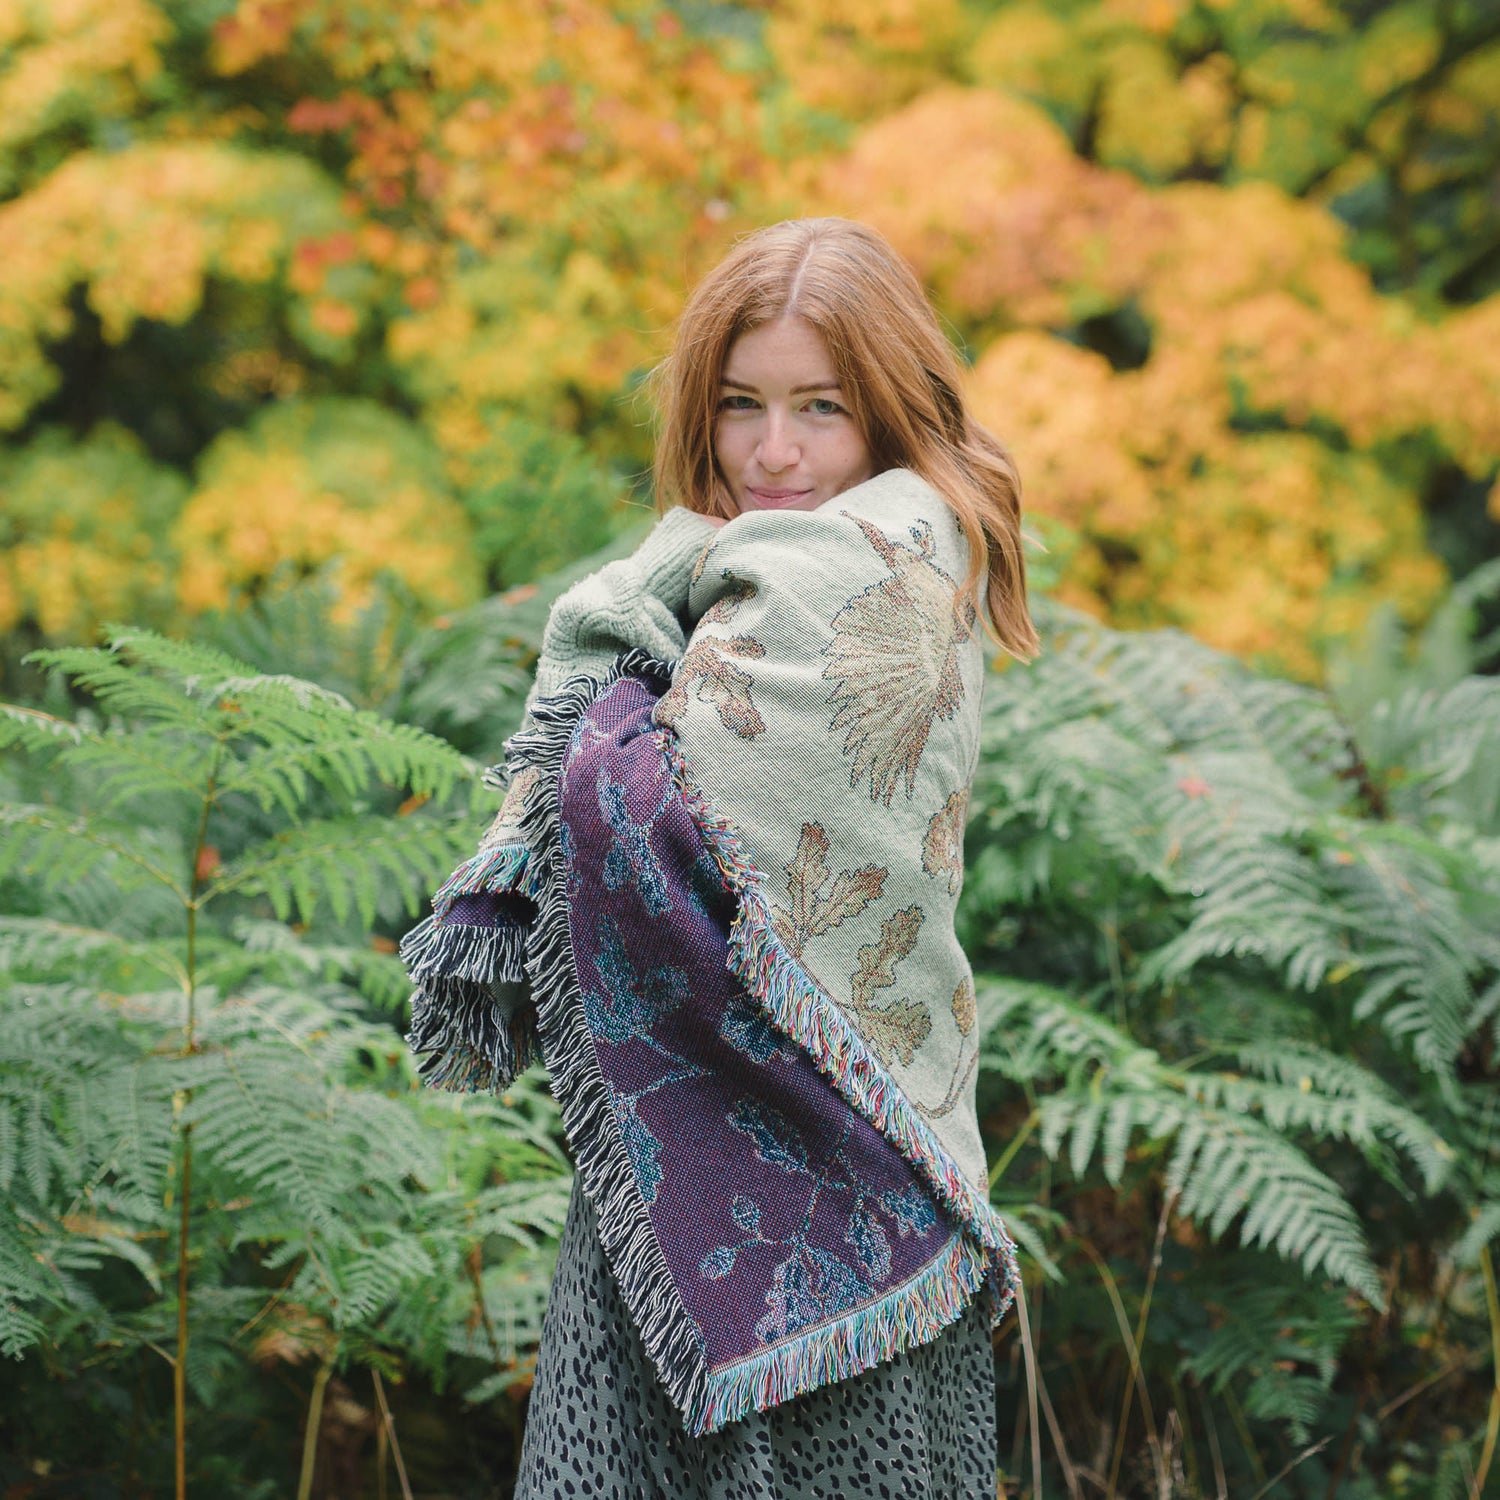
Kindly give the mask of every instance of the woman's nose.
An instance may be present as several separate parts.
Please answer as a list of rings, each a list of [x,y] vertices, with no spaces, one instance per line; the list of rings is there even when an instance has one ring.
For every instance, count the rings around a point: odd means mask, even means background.
[[[791,466],[796,463],[800,455],[785,419],[773,412],[768,414],[757,456],[763,468],[773,473]]]

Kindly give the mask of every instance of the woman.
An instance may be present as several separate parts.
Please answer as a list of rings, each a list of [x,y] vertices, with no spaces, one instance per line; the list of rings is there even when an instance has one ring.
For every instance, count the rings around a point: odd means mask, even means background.
[[[878,234],[845,220],[784,222],[746,238],[694,292],[656,383],[663,419],[655,476],[665,515],[636,553],[569,590],[550,616],[527,726],[508,746],[511,784],[496,824],[402,948],[415,980],[412,1041],[429,1079],[450,1087],[495,1087],[544,1054],[579,1169],[540,1349],[518,1495],[992,1495],[995,1464],[989,1329],[1016,1289],[1014,1250],[990,1207],[972,1092],[978,1045],[972,978],[952,930],[984,672],[981,627],[1018,658],[1034,653],[1019,535],[1019,481],[1001,446],[966,414],[957,363],[917,282]]]

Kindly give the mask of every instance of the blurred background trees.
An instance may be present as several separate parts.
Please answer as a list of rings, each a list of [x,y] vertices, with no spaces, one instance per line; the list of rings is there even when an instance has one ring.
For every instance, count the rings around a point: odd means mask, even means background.
[[[174,1192],[198,1069],[162,975],[182,977],[182,914],[36,851],[36,817],[132,820],[188,890],[217,861],[329,815],[462,821],[467,789],[429,807],[393,769],[304,788],[308,801],[215,803],[212,839],[139,766],[107,796],[90,782],[189,681],[143,659],[132,670],[177,686],[98,700],[22,659],[124,620],[227,653],[241,679],[291,675],[488,760],[515,721],[547,602],[574,572],[629,544],[649,506],[650,415],[639,390],[690,284],[741,231],[783,215],[843,212],[879,226],[924,277],[970,367],[974,406],[1015,451],[1026,482],[1051,658],[991,684],[990,752],[970,827],[967,940],[987,981],[987,1126],[998,1194],[1026,1237],[1046,1388],[1048,1487],[1075,1494],[1468,1495],[1495,1452],[1496,1079],[1500,593],[1500,11],[1490,0],[375,0],[0,0],[0,674],[30,758],[4,762],[7,1028],[0,1044],[0,1174],[21,1206],[0,1236],[0,1334],[22,1358],[0,1376],[29,1432],[4,1480],[27,1494],[144,1494],[170,1469]],[[235,1031],[215,1055],[289,1048],[308,1100],[374,1090],[410,1131],[409,1171],[364,1209],[332,1166],[320,1204],[361,1234],[408,1247],[401,1276],[355,1309],[299,1280],[322,1250],[306,1222],[236,1234],[221,1205],[253,1192],[210,1154],[190,1259],[206,1300],[191,1399],[250,1414],[220,1450],[199,1424],[196,1481],[291,1494],[311,1453],[318,1493],[356,1494],[387,1431],[367,1375],[380,1372],[431,1493],[504,1494],[538,1303],[517,1288],[517,1237],[474,1205],[553,1169],[527,1153],[556,1125],[540,1097],[439,1120],[399,1063],[399,1007],[373,974],[410,914],[396,882],[371,906],[298,910],[245,891],[206,932]],[[124,1124],[89,1126],[58,1078],[153,1079],[158,1153],[119,1178]],[[1033,1485],[1018,1362],[1002,1383],[1010,1492]],[[236,1332],[287,1276],[301,1289],[285,1310]],[[315,1388],[336,1436],[303,1440]],[[353,742],[354,722],[330,710],[325,748]],[[460,1264],[480,1279],[453,1304],[445,1278]],[[104,1446],[83,1472],[75,1439],[85,1429]],[[438,1194],[434,1151],[462,1157]],[[330,1161],[355,1160],[331,1123]]]
[[[1350,639],[1378,600],[1420,620],[1445,587],[1500,549],[1500,202],[1500,16],[1481,0],[1054,0],[1050,4],[880,0],[857,4],[383,3],[354,10],[303,0],[184,3],[5,0],[1,13],[0,394],[11,562],[0,590],[0,624],[53,640],[127,607],[165,625],[262,586],[280,562],[304,571],[338,555],[356,601],[381,563],[395,567],[429,609],[449,608],[563,564],[613,535],[650,457],[649,417],[635,394],[692,279],[743,229],[777,215],[837,210],[875,222],[921,271],[973,363],[976,406],[1018,452],[1039,524],[1064,558],[1059,597],[1118,624],[1177,624],[1233,652],[1316,680],[1329,645]],[[69,510],[26,502],[36,484],[108,492],[137,558],[123,573]]]

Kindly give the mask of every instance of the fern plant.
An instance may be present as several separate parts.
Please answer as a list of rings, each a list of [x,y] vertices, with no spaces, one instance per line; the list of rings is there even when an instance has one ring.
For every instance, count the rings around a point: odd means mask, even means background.
[[[376,715],[309,681],[260,671],[212,648],[115,628],[105,649],[58,649],[35,658],[90,699],[74,718],[10,704],[0,714],[0,741],[23,751],[0,813],[0,874],[9,914],[0,921],[0,1349],[20,1362],[5,1379],[4,1447],[21,1466],[66,1464],[68,1431],[46,1384],[91,1387],[112,1369],[131,1401],[93,1434],[93,1457],[147,1490],[226,1492],[256,1477],[244,1458],[281,1397],[268,1372],[303,1367],[311,1381],[298,1492],[307,1493],[323,1395],[335,1371],[510,1379],[540,1316],[538,1263],[566,1205],[567,1178],[550,1105],[524,1082],[505,1100],[460,1101],[419,1089],[395,1024],[406,993],[390,940],[471,839],[481,812],[474,765],[438,738]],[[260,1482],[289,1493],[295,1433],[261,1458]],[[163,1418],[162,1372],[171,1374],[171,1442]]]
[[[1366,671],[1367,693],[1341,696],[1264,677],[1180,635],[1125,635],[1048,607],[1046,652],[1030,669],[1004,671],[987,686],[985,742],[974,797],[962,918],[988,1027],[980,1066],[996,1197],[1060,1295],[1037,1280],[1042,1381],[1115,1394],[1102,1410],[1067,1402],[1054,1427],[1054,1481],[1078,1492],[1080,1465],[1116,1494],[1388,1495],[1386,1468],[1400,1460],[1420,1492],[1452,1469],[1459,1435],[1472,1478],[1489,1463],[1498,1418],[1486,1352],[1500,1328],[1488,1242],[1500,1230],[1496,1083],[1500,1020],[1500,867],[1494,835],[1496,767],[1500,765],[1500,680],[1458,673],[1426,689]],[[1371,1411],[1445,1370],[1449,1437],[1411,1449],[1366,1428]]]

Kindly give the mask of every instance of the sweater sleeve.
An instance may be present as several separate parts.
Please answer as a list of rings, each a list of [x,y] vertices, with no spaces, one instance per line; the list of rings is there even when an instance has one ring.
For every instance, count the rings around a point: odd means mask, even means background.
[[[681,617],[687,606],[692,566],[717,534],[715,527],[703,517],[680,506],[665,513],[632,556],[612,562],[572,587],[555,602],[545,629],[534,689],[528,701],[557,691],[567,678],[579,671],[602,671],[623,651],[638,647],[666,660],[680,657],[687,643]]]

